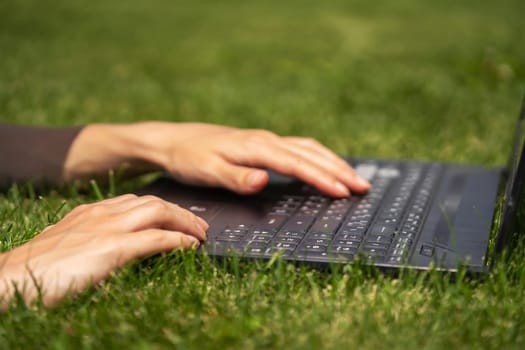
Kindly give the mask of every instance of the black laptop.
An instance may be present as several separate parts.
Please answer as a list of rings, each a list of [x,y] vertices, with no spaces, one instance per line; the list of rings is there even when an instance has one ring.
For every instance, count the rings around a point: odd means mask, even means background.
[[[407,267],[426,270],[431,266],[441,270],[456,271],[461,264],[472,272],[488,271],[487,254],[491,246],[496,253],[509,246],[514,237],[517,206],[525,173],[524,145],[522,131],[525,114],[525,98],[517,126],[510,164],[507,168],[489,168],[473,165],[431,162],[346,158],[358,173],[373,184],[369,194],[339,199],[328,198],[313,188],[296,180],[271,173],[269,185],[259,194],[252,196],[240,196],[224,190],[192,187],[180,184],[165,176],[142,190],[141,194],[152,194],[176,203],[202,217],[210,224],[208,239],[199,249],[207,255],[220,257],[238,255],[248,259],[268,259],[277,254],[284,260],[319,264],[352,263],[357,260],[384,268]],[[496,232],[496,242],[490,242],[491,232]]]

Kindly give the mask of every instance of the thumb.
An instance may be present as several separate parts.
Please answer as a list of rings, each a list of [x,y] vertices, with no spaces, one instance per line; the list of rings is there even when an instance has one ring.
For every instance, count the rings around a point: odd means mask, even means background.
[[[224,161],[220,161],[216,166],[214,174],[218,184],[230,190],[240,194],[250,194],[258,192],[268,184],[269,177],[266,171],[259,169],[236,165]]]

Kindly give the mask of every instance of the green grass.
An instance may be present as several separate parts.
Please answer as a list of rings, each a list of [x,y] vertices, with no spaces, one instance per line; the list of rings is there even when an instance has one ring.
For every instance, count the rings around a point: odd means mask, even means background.
[[[315,136],[339,153],[365,156],[428,159],[478,163],[490,166],[506,164],[521,96],[525,91],[525,48],[523,44],[525,1],[510,1],[264,1],[95,1],[79,3],[72,1],[3,0],[0,4],[0,118],[1,122],[57,126],[107,121],[122,122],[152,119],[178,121],[202,121],[246,127],[267,128],[279,133]],[[364,348],[522,348],[525,344],[525,266],[522,249],[517,249],[506,264],[499,260],[489,277],[471,280],[460,274],[454,283],[444,274],[403,272],[399,277],[380,274],[363,266],[346,266],[324,271],[282,263],[247,263],[233,260],[218,264],[191,253],[176,253],[136,262],[110,278],[105,284],[51,309],[18,306],[0,317],[0,348],[164,348]],[[97,199],[96,191],[80,192],[72,186],[36,194],[24,184],[0,194],[0,248],[4,251],[22,243],[78,204]],[[122,193],[137,187],[135,183],[117,183],[112,192]]]

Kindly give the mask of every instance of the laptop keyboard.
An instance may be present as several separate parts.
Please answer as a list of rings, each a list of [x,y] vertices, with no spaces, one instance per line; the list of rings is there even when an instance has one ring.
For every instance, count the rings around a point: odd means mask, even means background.
[[[382,166],[364,163],[355,167],[356,171],[372,183],[372,188],[367,195],[336,199],[331,199],[306,189],[311,194],[299,195],[284,195],[275,202],[266,215],[257,225],[236,225],[232,227],[226,227],[217,234],[209,237],[203,248],[211,254],[226,255],[234,253],[249,257],[267,258],[277,253],[289,260],[324,262],[352,261],[359,255],[367,261],[397,265],[405,262],[421,229],[430,198],[439,178],[440,164],[412,164],[400,169],[393,166]]]

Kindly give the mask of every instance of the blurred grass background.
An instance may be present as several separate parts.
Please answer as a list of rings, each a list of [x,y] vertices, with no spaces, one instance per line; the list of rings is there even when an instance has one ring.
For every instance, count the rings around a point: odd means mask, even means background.
[[[254,128],[267,128],[281,134],[308,135],[319,139],[339,153],[360,156],[429,159],[478,163],[490,166],[506,164],[520,103],[525,87],[524,1],[519,0],[483,1],[309,1],[170,1],[166,0],[90,1],[4,0],[0,2],[0,122],[60,126],[100,122],[128,122],[141,120],[200,121]],[[130,266],[96,291],[89,291],[53,310],[21,307],[0,318],[0,348],[67,347],[184,348],[299,348],[382,347],[399,348],[488,347],[521,348],[525,340],[525,266],[519,253],[510,264],[499,264],[491,276],[481,281],[462,280],[452,285],[436,274],[412,275],[399,279],[366,272],[366,268],[350,267],[333,274],[275,263],[271,266],[233,262],[226,269],[187,255],[177,254]],[[72,190],[51,191],[38,200],[21,188],[13,187],[0,197],[2,250],[17,245],[49,223],[53,222],[75,205],[95,198]]]

